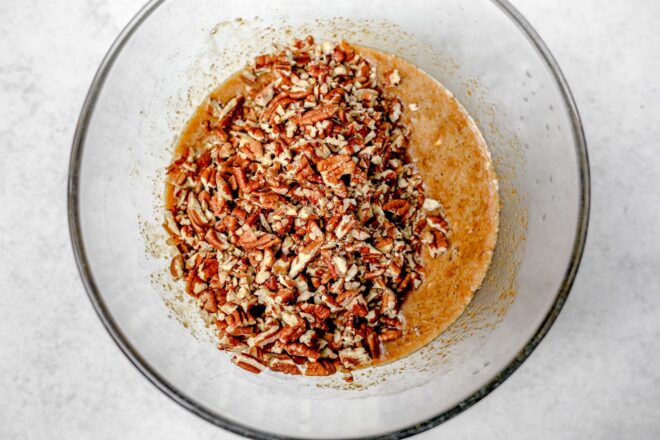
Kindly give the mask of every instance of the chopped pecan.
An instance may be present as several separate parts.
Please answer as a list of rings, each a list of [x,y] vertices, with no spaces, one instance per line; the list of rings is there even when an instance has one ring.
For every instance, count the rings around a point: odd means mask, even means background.
[[[360,346],[355,348],[346,348],[339,351],[339,357],[343,365],[347,368],[354,368],[362,366],[369,363],[370,359],[369,355],[364,348]]]
[[[409,201],[398,199],[388,202],[383,205],[383,209],[399,216],[403,217],[407,215],[412,206]]]
[[[230,335],[224,334],[219,339],[218,347],[223,350],[232,351],[240,350],[245,347],[245,344],[239,339]]]
[[[290,289],[280,289],[275,295],[275,299],[277,302],[285,304],[290,302],[295,298],[295,294],[294,290]]]
[[[329,105],[320,106],[314,109],[310,110],[306,112],[298,118],[297,123],[301,125],[305,125],[314,124],[321,121],[328,119],[335,115],[339,109],[339,106],[336,104],[327,104]]]
[[[385,329],[380,332],[379,337],[382,342],[386,342],[394,340],[400,338],[402,334],[401,330],[395,329]]]
[[[242,105],[244,101],[244,97],[239,95],[233,98],[228,102],[217,116],[217,123],[219,127],[225,127],[230,123],[233,116],[236,112]]]
[[[339,178],[344,175],[351,175],[355,169],[355,164],[349,155],[339,154],[330,157],[321,161],[317,164],[317,168],[321,174],[325,182],[331,185],[335,185],[339,182]]]
[[[181,254],[177,254],[172,260],[170,266],[170,272],[172,276],[175,280],[182,278],[184,274],[183,261],[183,257]]]
[[[337,296],[336,301],[336,302],[340,304],[344,307],[347,307],[359,293],[358,290],[347,290]]]
[[[303,303],[300,308],[307,313],[313,315],[317,318],[321,320],[327,319],[330,316],[331,312],[329,308],[321,304],[315,304]]]
[[[448,229],[448,224],[446,220],[442,217],[440,216],[432,216],[428,215],[426,219],[428,225],[433,229],[435,229],[439,231],[446,232]]]
[[[281,239],[276,236],[272,234],[265,234],[258,237],[250,231],[245,231],[241,236],[239,240],[239,244],[246,250],[257,249],[261,250],[274,247],[281,243]]]
[[[445,234],[441,231],[433,230],[432,233],[433,237],[433,241],[429,247],[430,253],[432,257],[435,257],[442,254],[446,252],[448,247],[448,242]]]
[[[279,372],[286,374],[296,375],[300,375],[301,373],[300,369],[296,363],[289,356],[283,355],[278,355],[270,360],[269,364],[269,368],[274,371]]]
[[[182,140],[183,147],[167,170],[167,184],[172,193],[163,225],[178,252],[169,265],[172,278],[184,280],[186,290],[216,323],[220,349],[234,352],[234,363],[256,374],[266,368],[287,374],[328,375],[360,368],[381,356],[381,343],[400,339],[405,328],[398,312],[409,291],[418,287],[423,279],[422,251],[425,245],[433,258],[448,250],[450,229],[438,201],[427,197],[417,168],[406,153],[409,131],[402,123],[402,112],[415,110],[393,95],[401,78],[396,69],[385,73],[385,81],[379,84],[376,66],[367,58],[359,56],[347,42],[318,44],[310,37],[260,56],[240,74],[243,90],[223,104],[214,93],[208,100],[195,135]]]
[[[317,362],[308,362],[306,366],[305,375],[308,376],[327,376],[335,374],[336,368],[333,362],[326,360],[322,360]]]
[[[320,353],[318,350],[301,343],[288,343],[284,348],[290,355],[304,357],[312,360],[316,360],[320,357]]]
[[[261,360],[255,357],[244,352],[240,352],[235,355],[232,360],[236,365],[252,373],[258,374],[266,368],[266,364]]]
[[[283,343],[288,343],[292,341],[298,340],[306,331],[306,326],[293,326],[285,325],[281,332],[279,336],[279,340]]]
[[[279,337],[281,330],[279,326],[274,326],[248,339],[248,345],[251,346],[262,347],[272,343],[279,339]]]
[[[292,262],[289,272],[289,277],[293,278],[297,276],[302,270],[306,264],[310,262],[318,253],[324,241],[324,238],[319,238],[305,246],[296,256]]]
[[[380,357],[380,341],[378,337],[374,332],[370,332],[366,338],[367,346],[369,350],[371,357],[376,359]]]
[[[242,309],[235,309],[231,314],[226,317],[226,321],[229,327],[240,327],[248,325],[253,322]]]

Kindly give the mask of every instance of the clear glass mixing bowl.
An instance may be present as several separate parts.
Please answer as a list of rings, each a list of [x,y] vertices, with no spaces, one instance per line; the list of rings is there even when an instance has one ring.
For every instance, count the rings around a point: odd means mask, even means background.
[[[72,240],[80,273],[97,313],[123,352],[152,383],[185,408],[219,426],[253,438],[405,437],[433,427],[466,409],[502,383],[527,357],[551,326],[565,300],[576,273],[586,235],[589,200],[587,152],[577,111],[558,66],[529,24],[505,1],[485,0],[428,2],[424,0],[318,1],[172,0],[149,2],[120,35],[99,68],[82,110],[71,155],[69,186],[69,215]],[[215,85],[275,41],[284,42],[311,33],[319,39],[343,39],[402,55],[443,83],[473,116],[489,145],[500,178],[502,207],[500,240],[487,279],[462,317],[434,343],[405,359],[389,365],[359,372],[353,385],[344,384],[340,378],[285,377],[267,373],[255,376],[235,367],[209,340],[209,332],[178,286],[171,284],[166,274],[168,252],[161,229],[164,170],[170,159],[175,139],[196,106]]]

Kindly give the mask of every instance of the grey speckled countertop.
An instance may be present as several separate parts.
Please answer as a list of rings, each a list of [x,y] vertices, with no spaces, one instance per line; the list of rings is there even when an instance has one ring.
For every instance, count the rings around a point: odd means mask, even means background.
[[[457,418],[417,438],[470,439],[660,439],[660,159],[660,3],[655,0],[559,1],[515,0],[515,4],[545,40],[566,74],[584,121],[589,147],[593,184],[592,216],[587,246],[580,272],[564,310],[543,343],[516,373],[492,394]],[[0,311],[0,439],[130,438],[134,439],[235,438],[187,412],[151,386],[116,348],[91,308],[75,269],[66,220],[66,178],[71,139],[85,93],[100,60],[122,27],[142,5],[138,1],[56,0],[0,3]]]

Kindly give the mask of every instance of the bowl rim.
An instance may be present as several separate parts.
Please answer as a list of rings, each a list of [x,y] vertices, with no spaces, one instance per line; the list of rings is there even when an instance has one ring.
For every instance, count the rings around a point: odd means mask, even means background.
[[[255,429],[230,420],[199,404],[166,380],[145,361],[120,330],[103,301],[88,264],[80,227],[78,193],[81,160],[89,121],[108,73],[125,44],[145,19],[167,0],[150,0],[136,14],[119,34],[104,57],[93,79],[83,105],[75,130],[69,164],[67,194],[69,231],[76,264],[87,294],[98,316],[115,343],[142,375],[167,396],[192,413],[213,424],[236,434],[255,439],[298,439],[303,437],[284,436]],[[574,99],[560,67],[539,35],[516,8],[506,0],[489,0],[495,5],[513,22],[532,45],[550,70],[561,93],[570,117],[579,168],[580,190],[576,234],[569,263],[553,304],[536,332],[514,358],[486,384],[451,408],[415,425],[382,434],[360,438],[377,439],[400,439],[415,435],[444,423],[467,409],[492,392],[517,370],[539,344],[555,321],[567,298],[576,276],[586,242],[590,208],[590,172],[586,142],[582,123]]]

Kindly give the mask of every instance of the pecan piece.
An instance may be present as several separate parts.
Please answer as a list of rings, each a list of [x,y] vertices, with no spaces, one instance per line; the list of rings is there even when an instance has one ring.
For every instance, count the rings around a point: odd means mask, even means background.
[[[218,345],[218,348],[229,351],[237,351],[241,350],[245,348],[245,344],[241,342],[241,340],[237,338],[227,334],[223,334],[220,338]]]
[[[433,241],[429,246],[429,250],[432,257],[436,257],[446,252],[448,248],[449,244],[445,234],[441,231],[433,230],[432,229]]]
[[[209,229],[205,236],[205,240],[213,247],[218,250],[224,250],[228,249],[229,245],[228,243],[224,242],[219,238],[217,234],[213,229]]]
[[[315,304],[303,303],[300,308],[305,312],[310,314],[314,316],[320,320],[325,320],[330,316],[331,312],[329,308],[321,304]]]
[[[182,278],[184,274],[183,260],[183,256],[181,254],[177,254],[172,260],[170,266],[170,272],[172,276],[175,280]]]
[[[273,234],[264,234],[258,237],[251,231],[247,230],[240,236],[239,243],[245,250],[259,249],[261,250],[277,246],[281,243],[281,239]]]
[[[245,312],[241,309],[237,308],[230,314],[225,318],[226,324],[227,322],[228,327],[241,327],[249,325],[255,322],[249,318]]]
[[[402,335],[402,331],[397,329],[385,329],[380,332],[380,333],[379,337],[382,342],[387,342],[400,338]]]
[[[279,355],[270,360],[269,364],[269,368],[273,371],[280,372],[286,374],[296,375],[300,375],[301,373],[300,369],[297,365],[289,356],[283,355]]]
[[[237,353],[231,360],[238,366],[252,373],[257,374],[261,372],[266,368],[266,364],[261,360],[253,356],[246,353]]]
[[[282,93],[276,97],[271,100],[262,114],[261,121],[271,121],[276,112],[278,108],[285,110],[288,105],[294,102],[294,100],[288,97],[287,93]]]
[[[202,227],[208,225],[208,220],[205,215],[194,193],[190,192],[188,196],[187,205],[187,213],[194,226],[198,227]]]
[[[383,210],[393,213],[400,217],[405,217],[408,213],[412,206],[408,201],[400,199],[395,199],[397,200],[392,200],[388,202],[383,205]]]
[[[396,312],[397,301],[396,296],[391,290],[387,289],[382,296],[381,308],[380,310],[381,314],[386,314],[388,315]]]
[[[339,104],[327,104],[308,111],[303,114],[296,120],[299,125],[307,125],[314,124],[321,121],[328,119],[335,115],[339,109]]]
[[[321,360],[317,362],[309,362],[306,364],[305,375],[308,376],[327,376],[335,374],[336,369],[335,365],[331,361],[327,360]]]
[[[316,165],[325,183],[329,185],[337,185],[341,176],[346,175],[352,175],[355,170],[355,164],[349,155],[341,154],[330,156],[330,157],[321,161]]]
[[[254,98],[254,102],[258,105],[262,107],[266,107],[270,102],[273,98],[274,94],[273,86],[269,84],[260,91],[257,94]]]
[[[268,329],[262,332],[255,336],[248,338],[248,345],[252,347],[252,346],[261,347],[272,343],[279,339],[279,337],[281,330],[279,326],[275,326]]]
[[[305,246],[292,261],[288,276],[291,278],[295,278],[310,261],[315,258],[319,251],[324,241],[324,238],[319,238]]]
[[[380,355],[380,341],[378,337],[375,333],[371,332],[367,335],[366,340],[367,346],[371,355],[372,359],[377,359]]]
[[[240,133],[238,136],[240,148],[240,151],[247,156],[250,160],[260,160],[263,156],[264,153],[262,144],[258,140],[247,134]]]
[[[234,115],[237,111],[242,105],[244,101],[244,97],[240,95],[233,98],[229,101],[227,103],[217,116],[218,122],[218,126],[223,128],[227,126],[231,121]]]
[[[368,364],[371,362],[371,358],[364,348],[360,346],[356,348],[346,348],[339,351],[339,357],[341,362],[345,367],[350,369],[360,367]]]
[[[306,326],[302,325],[303,326],[293,326],[285,325],[282,330],[279,336],[279,340],[283,343],[288,343],[296,340],[306,332]]]
[[[203,309],[211,313],[217,312],[217,301],[215,296],[212,292],[206,291],[207,292],[200,297]]]
[[[344,307],[348,307],[348,306],[355,298],[359,294],[359,290],[347,290],[337,296],[336,301],[336,302],[340,304]]]
[[[442,217],[438,215],[434,216],[428,215],[426,221],[427,219],[427,224],[433,229],[444,232],[446,233],[448,229],[448,224],[446,220]]]
[[[287,344],[284,348],[290,355],[304,357],[316,361],[320,357],[320,353],[317,349],[313,348],[301,343],[294,343],[296,342]]]

